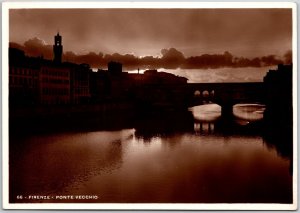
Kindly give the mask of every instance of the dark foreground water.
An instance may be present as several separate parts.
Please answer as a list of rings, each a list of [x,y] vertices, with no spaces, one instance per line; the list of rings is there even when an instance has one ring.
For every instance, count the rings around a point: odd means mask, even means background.
[[[149,116],[134,123],[133,127],[116,130],[108,130],[73,132],[47,133],[15,137],[16,135],[10,134],[10,182],[9,186],[10,194],[10,202],[108,202],[120,203],[124,202],[137,203],[147,202],[154,203],[292,203],[292,153],[287,143],[291,143],[283,134],[281,138],[276,137],[273,142],[272,134],[265,137],[262,124],[258,122],[263,116],[264,105],[238,105],[233,109],[236,117],[234,124],[224,123],[220,117],[220,106],[211,104],[190,109],[194,116],[189,112],[181,116],[177,114],[168,116]]]

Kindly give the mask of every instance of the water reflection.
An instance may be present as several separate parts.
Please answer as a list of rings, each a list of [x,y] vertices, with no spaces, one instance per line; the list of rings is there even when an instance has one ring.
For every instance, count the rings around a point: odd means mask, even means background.
[[[244,203],[259,202],[277,202],[286,203],[291,202],[291,178],[288,174],[289,163],[276,155],[275,151],[264,146],[260,137],[234,137],[226,138],[219,136],[207,136],[191,134],[162,136],[161,138],[153,137],[150,143],[144,143],[143,138],[134,136],[132,140],[126,142],[127,146],[123,153],[123,160],[120,168],[113,170],[109,173],[100,173],[93,176],[75,189],[72,193],[79,194],[88,192],[99,193],[100,198],[99,202],[150,202],[167,202],[208,203],[239,202]]]
[[[215,124],[213,123],[208,122],[208,123],[199,122],[195,122],[194,124],[194,128],[195,134],[210,134],[215,132]]]
[[[292,150],[289,143],[283,140],[290,140],[286,132],[263,128],[263,134],[255,129],[246,134],[243,129],[249,129],[249,125],[244,126],[237,123],[226,127],[232,130],[225,135],[222,121],[220,106],[213,104],[207,104],[190,109],[190,111],[157,113],[140,116],[132,121],[134,128],[106,131],[102,129],[77,133],[46,134],[15,139],[11,137],[10,144],[10,180],[10,202],[19,202],[15,195],[24,194],[56,195],[61,194],[89,194],[98,195],[99,199],[82,202],[117,203],[170,203],[174,202],[179,203],[292,203],[292,166],[291,162]],[[245,106],[237,105],[235,109],[235,114],[250,113],[257,117],[258,106],[248,105],[246,110]],[[74,202],[66,201],[52,200],[47,202]],[[250,118],[250,124],[255,119]],[[33,202],[42,202],[38,200]]]
[[[60,194],[61,195],[70,193],[90,177],[103,172],[110,172],[120,167],[122,163],[122,150],[126,144],[121,143],[132,139],[133,130],[124,130],[122,131],[106,131],[98,132],[76,133],[35,136],[26,139],[16,146],[10,146],[11,150],[10,153],[15,153],[10,158],[10,185],[11,195],[20,194],[27,195],[29,191],[31,195],[42,193],[44,195]],[[16,201],[16,196],[11,196],[10,199],[12,202]]]
[[[221,108],[219,105],[215,104],[204,104],[206,105],[202,105],[193,107],[192,106],[189,110],[193,113],[194,119],[200,122],[210,122],[215,121],[219,118],[221,117]]]
[[[187,132],[192,132],[193,130],[194,121],[192,113],[188,111],[183,111],[179,112],[171,112],[157,113],[141,116],[136,119],[135,126],[135,131],[136,129],[135,135],[139,138],[143,138],[143,142],[149,142],[154,137],[164,137],[170,135],[177,134],[181,134]]]
[[[237,104],[233,106],[233,113],[237,118],[245,120],[249,122],[250,121],[255,121],[263,119],[263,114],[265,109],[265,105],[259,104]]]
[[[210,134],[215,133],[215,123],[221,116],[221,108],[219,105],[210,103],[211,104],[207,104],[193,107],[189,108],[189,111],[192,112],[194,119],[194,130],[195,134]]]

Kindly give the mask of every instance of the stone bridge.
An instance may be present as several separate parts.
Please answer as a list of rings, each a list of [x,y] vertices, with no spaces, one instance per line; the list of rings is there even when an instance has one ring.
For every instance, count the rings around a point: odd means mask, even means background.
[[[175,107],[181,106],[186,107],[190,107],[207,103],[216,103],[222,107],[222,116],[228,116],[232,115],[232,108],[234,104],[241,103],[264,103],[264,87],[263,82],[242,82],[238,83],[198,83],[178,84],[180,85],[172,84],[158,84],[144,85],[136,90],[136,94],[139,99],[145,101],[149,103],[167,103],[167,105]]]
[[[206,103],[212,102],[217,104],[222,107],[222,116],[232,116],[232,108],[234,104],[241,103],[264,103],[264,87],[263,82],[246,82],[238,83],[191,83],[187,85],[187,91],[189,106],[194,106]]]

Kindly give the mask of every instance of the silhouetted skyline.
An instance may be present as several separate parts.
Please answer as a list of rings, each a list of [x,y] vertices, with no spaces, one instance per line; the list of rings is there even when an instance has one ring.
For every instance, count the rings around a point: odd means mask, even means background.
[[[292,45],[292,9],[287,9],[14,9],[9,11],[10,21],[9,25],[10,35],[9,41],[15,46],[19,46],[31,55],[43,54],[45,58],[52,58],[52,33],[58,31],[64,36],[64,60],[89,63],[93,66],[101,66],[111,60],[121,61],[125,66],[133,67],[150,65],[150,68],[208,68],[231,67],[251,67],[275,65],[281,62],[290,61]],[[157,58],[162,59],[157,62]]]

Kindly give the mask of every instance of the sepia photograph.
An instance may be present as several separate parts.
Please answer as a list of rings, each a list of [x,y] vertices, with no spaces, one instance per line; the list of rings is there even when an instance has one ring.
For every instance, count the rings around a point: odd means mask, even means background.
[[[290,2],[264,3],[223,3],[219,5],[212,3],[139,3],[135,2],[109,3],[47,3],[5,2],[2,8],[2,44],[3,170],[3,207],[9,209],[158,209],[183,210],[224,209],[293,210],[297,208],[297,177],[296,146],[297,138],[296,23],[296,5]]]

